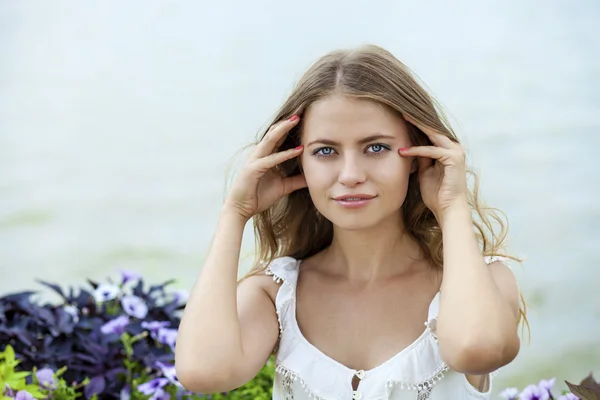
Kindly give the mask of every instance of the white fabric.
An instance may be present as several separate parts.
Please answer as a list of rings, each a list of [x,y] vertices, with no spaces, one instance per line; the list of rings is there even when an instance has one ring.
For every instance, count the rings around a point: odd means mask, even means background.
[[[301,261],[290,257],[281,257],[273,261],[267,268],[267,274],[272,275],[274,280],[281,283],[276,299],[276,306],[280,328],[280,340],[275,359],[276,367],[273,395],[273,400],[298,400],[313,399],[336,400],[451,400],[490,399],[492,386],[491,379],[488,392],[483,393],[479,392],[471,386],[464,375],[450,370],[442,360],[435,334],[435,324],[438,314],[439,292],[434,298],[429,308],[429,316],[423,333],[416,341],[384,363],[368,371],[359,371],[351,369],[325,355],[305,339],[298,326],[295,313],[296,309],[296,286]],[[355,374],[362,378],[356,392],[352,388],[352,380]],[[485,257],[488,264],[500,258]]]

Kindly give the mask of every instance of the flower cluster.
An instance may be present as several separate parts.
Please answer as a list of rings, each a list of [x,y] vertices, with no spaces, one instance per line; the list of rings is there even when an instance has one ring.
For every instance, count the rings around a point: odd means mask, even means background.
[[[557,378],[542,380],[537,384],[531,384],[524,388],[520,393],[517,388],[511,387],[506,389],[500,393],[500,397],[506,400],[596,400],[600,400],[600,384],[594,380],[592,373],[578,385],[566,382],[571,392],[563,392],[559,397],[555,397],[552,391]]]
[[[4,379],[5,373],[0,373],[0,396],[15,399],[74,399],[83,395],[87,399],[106,398],[163,400],[173,398],[241,399],[246,398],[267,399],[271,398],[273,368],[271,359],[255,380],[233,392],[204,395],[191,393],[183,388],[176,376],[174,364],[174,352],[181,312],[185,306],[188,294],[183,290],[168,292],[164,290],[172,281],[146,288],[141,275],[131,271],[121,271],[118,282],[97,283],[87,280],[92,289],[82,289],[75,293],[72,287],[68,294],[56,284],[40,282],[56,292],[62,299],[61,305],[41,304],[32,300],[34,292],[23,292],[0,297],[0,349],[6,356],[0,359],[0,372],[13,368],[12,381]],[[18,363],[20,371],[13,370]]]

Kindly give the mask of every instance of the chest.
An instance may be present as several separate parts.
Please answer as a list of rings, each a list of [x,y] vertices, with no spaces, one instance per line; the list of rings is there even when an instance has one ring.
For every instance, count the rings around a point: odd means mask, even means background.
[[[413,343],[424,332],[430,304],[436,292],[435,286],[426,282],[401,282],[389,281],[363,288],[358,288],[321,279],[307,278],[299,280],[296,293],[296,319],[303,336],[318,349],[327,356],[350,368],[368,370],[380,365]]]

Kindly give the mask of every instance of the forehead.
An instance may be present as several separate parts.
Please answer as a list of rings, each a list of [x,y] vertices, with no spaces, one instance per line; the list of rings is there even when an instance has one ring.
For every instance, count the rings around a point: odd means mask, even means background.
[[[312,104],[304,114],[302,135],[304,141],[326,138],[340,141],[345,140],[358,140],[362,137],[369,136],[375,133],[390,135],[402,140],[408,137],[406,124],[398,113],[379,103],[366,99],[360,99],[339,95],[334,95],[322,99]]]

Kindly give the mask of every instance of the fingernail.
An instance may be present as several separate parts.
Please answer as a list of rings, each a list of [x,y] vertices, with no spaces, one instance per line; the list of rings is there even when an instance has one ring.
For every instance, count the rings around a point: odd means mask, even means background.
[[[401,152],[406,151],[410,148],[399,148],[400,149],[397,151]]]
[[[296,115],[291,116],[288,120],[291,122],[293,122],[299,119],[299,116],[295,114]]]
[[[296,147],[295,146],[294,150],[301,150],[303,147],[303,145],[300,145]]]

